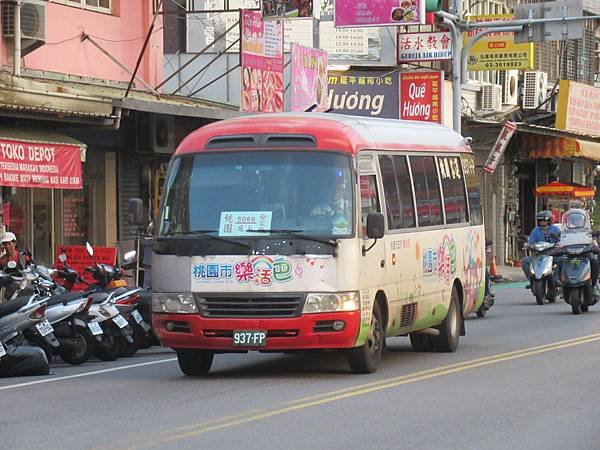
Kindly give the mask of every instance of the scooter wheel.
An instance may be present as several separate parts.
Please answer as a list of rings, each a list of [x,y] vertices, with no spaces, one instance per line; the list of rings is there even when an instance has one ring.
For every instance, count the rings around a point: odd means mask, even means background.
[[[134,338],[132,343],[130,343],[123,337],[118,337],[117,339],[119,342],[119,357],[131,357],[137,352],[139,348],[138,341]]]
[[[77,365],[87,362],[94,352],[95,339],[91,333],[86,328],[76,325],[75,334],[72,338],[75,342],[74,349],[71,351],[64,351],[60,353],[61,359],[68,364]]]
[[[96,343],[96,355],[100,360],[105,361],[114,361],[119,357],[121,344],[120,344],[119,339],[111,337],[109,342]]]
[[[481,318],[485,317],[485,316],[487,312],[487,310],[480,310],[476,311],[476,313],[477,317]]]

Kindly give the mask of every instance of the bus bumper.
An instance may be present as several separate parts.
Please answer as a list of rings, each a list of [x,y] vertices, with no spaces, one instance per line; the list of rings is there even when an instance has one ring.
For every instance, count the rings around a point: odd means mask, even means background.
[[[153,313],[152,321],[154,330],[163,345],[172,348],[200,349],[227,352],[236,352],[249,350],[268,351],[278,351],[312,349],[330,349],[355,347],[359,332],[361,311],[352,312],[308,314],[292,318],[269,319],[205,318],[196,314],[169,314]],[[265,346],[234,346],[232,337],[234,331],[247,330],[265,331],[267,335]],[[344,327],[338,331],[334,330],[333,323],[336,321],[344,321]]]

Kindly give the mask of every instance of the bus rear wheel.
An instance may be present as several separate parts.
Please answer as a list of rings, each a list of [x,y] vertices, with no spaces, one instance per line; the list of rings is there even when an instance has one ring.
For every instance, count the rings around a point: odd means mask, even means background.
[[[185,375],[192,376],[202,376],[207,375],[211,368],[214,356],[214,353],[210,351],[190,349],[186,349],[184,350],[176,350],[179,365],[181,370]]]
[[[453,286],[447,315],[442,323],[437,328],[441,333],[437,336],[433,337],[434,344],[438,352],[453,352],[457,349],[460,337],[461,319],[461,315],[458,298],[458,292],[455,285]]]
[[[348,362],[353,373],[373,373],[377,371],[381,360],[385,341],[385,332],[381,318],[381,313],[379,303],[375,302],[372,314],[370,328],[366,343],[359,347],[350,349],[348,353]]]

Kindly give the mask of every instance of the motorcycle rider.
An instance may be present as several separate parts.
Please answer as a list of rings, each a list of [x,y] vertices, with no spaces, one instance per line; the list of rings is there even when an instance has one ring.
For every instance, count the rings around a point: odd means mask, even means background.
[[[561,230],[552,223],[552,211],[544,210],[539,212],[536,217],[537,223],[538,224],[531,232],[528,239],[528,244],[531,245],[540,242],[544,242],[559,243]],[[531,261],[529,256],[527,256],[522,259],[522,268],[528,280],[531,278],[530,267]],[[530,284],[525,287],[530,290]]]

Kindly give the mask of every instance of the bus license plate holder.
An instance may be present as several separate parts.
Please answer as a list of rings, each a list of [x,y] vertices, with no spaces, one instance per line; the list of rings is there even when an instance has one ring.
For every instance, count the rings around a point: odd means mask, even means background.
[[[232,337],[233,346],[240,347],[262,347],[266,345],[267,332],[262,330],[234,330]]]

